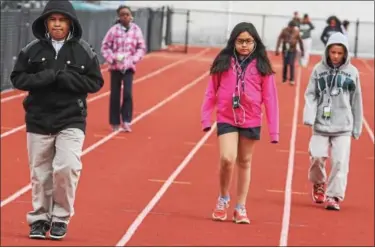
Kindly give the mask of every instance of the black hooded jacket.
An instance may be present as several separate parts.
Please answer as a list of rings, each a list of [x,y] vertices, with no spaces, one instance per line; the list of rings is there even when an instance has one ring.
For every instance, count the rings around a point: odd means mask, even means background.
[[[87,109],[86,99],[88,93],[94,93],[99,91],[102,87],[104,83],[100,68],[99,62],[95,53],[87,42],[81,39],[82,33],[82,29],[72,5],[68,0],[52,0],[47,3],[41,16],[36,19],[32,25],[32,30],[34,35],[37,39],[33,41],[21,50],[11,75],[11,80],[15,88],[29,92],[23,103],[26,114],[26,128],[28,132],[43,134],[55,134],[64,129],[69,128],[78,128],[85,132],[86,125]],[[70,18],[72,23],[70,37],[65,42],[57,55],[47,32],[45,22],[46,18],[53,13],[60,13]]]

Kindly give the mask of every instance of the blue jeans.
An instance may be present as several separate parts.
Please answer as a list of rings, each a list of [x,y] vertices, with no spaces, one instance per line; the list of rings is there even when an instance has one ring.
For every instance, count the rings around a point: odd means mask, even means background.
[[[289,65],[290,67],[290,75],[289,79],[290,81],[294,81],[295,63],[296,56],[297,52],[296,51],[290,52],[292,51],[286,51],[284,52],[283,53],[283,82],[287,81],[287,70]]]

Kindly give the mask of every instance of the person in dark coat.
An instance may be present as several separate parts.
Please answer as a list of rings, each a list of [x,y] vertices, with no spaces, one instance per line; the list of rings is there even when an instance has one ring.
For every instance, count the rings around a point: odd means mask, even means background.
[[[324,45],[326,45],[328,40],[331,35],[337,32],[345,33],[344,32],[342,29],[342,25],[340,20],[335,16],[330,16],[327,20],[327,25],[323,31],[320,38]]]
[[[11,81],[15,88],[29,92],[23,103],[26,114],[27,147],[28,151],[32,190],[32,204],[33,210],[27,213],[27,222],[30,226],[29,238],[46,239],[46,234],[49,230],[51,239],[61,239],[66,235],[68,223],[74,212],[74,205],[77,187],[82,167],[81,158],[86,129],[87,107],[87,94],[98,92],[104,84],[99,62],[96,54],[87,42],[82,39],[82,28],[77,18],[76,13],[71,3],[66,0],[51,0],[46,5],[43,12],[32,24],[32,30],[36,39],[23,48],[20,52],[11,75]]]

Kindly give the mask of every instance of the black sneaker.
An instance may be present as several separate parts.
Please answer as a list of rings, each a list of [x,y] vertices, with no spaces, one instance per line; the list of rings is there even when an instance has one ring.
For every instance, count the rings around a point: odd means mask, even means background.
[[[38,220],[30,225],[30,229],[29,238],[34,239],[44,239],[46,238],[46,234],[49,230],[50,229],[50,225],[48,221],[42,220]]]
[[[53,222],[52,225],[50,232],[50,238],[52,239],[59,240],[65,237],[67,230],[67,224],[66,224],[62,222]]]

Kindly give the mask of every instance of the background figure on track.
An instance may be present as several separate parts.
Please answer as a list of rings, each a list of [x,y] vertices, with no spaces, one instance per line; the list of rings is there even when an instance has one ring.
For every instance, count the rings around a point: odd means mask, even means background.
[[[337,32],[339,32],[343,33],[342,26],[340,20],[335,16],[330,16],[326,21],[328,25],[325,27],[322,33],[320,38],[324,45],[326,45],[328,40],[331,35]]]
[[[293,13],[293,17],[291,21],[294,21],[296,25],[296,28],[299,28],[301,23],[301,19],[299,15],[298,11],[296,11]]]
[[[119,19],[117,23],[109,29],[103,40],[101,51],[103,56],[109,65],[109,69],[111,78],[110,95],[109,121],[113,131],[122,130],[127,132],[131,132],[131,123],[133,116],[133,98],[132,93],[133,77],[136,70],[136,64],[142,59],[146,52],[146,47],[142,32],[139,26],[131,21],[133,20],[131,9],[127,6],[120,5],[117,10],[117,14]],[[122,107],[120,101],[122,81],[123,83]]]
[[[341,28],[343,32],[343,34],[347,36],[348,38],[348,30],[350,23],[348,20],[344,20],[342,23],[342,27]]]
[[[11,80],[15,88],[30,92],[23,103],[26,114],[27,145],[32,189],[32,202],[33,210],[27,214],[27,221],[30,226],[29,238],[46,239],[46,233],[50,230],[50,237],[54,239],[61,239],[67,234],[67,226],[74,213],[74,205],[77,186],[82,168],[81,157],[85,135],[87,112],[87,94],[98,92],[104,84],[97,56],[86,41],[81,39],[82,29],[72,4],[66,0],[49,1],[40,16],[32,23],[32,30],[36,39],[21,50],[11,75]]]
[[[283,67],[283,76],[282,81],[284,84],[287,80],[287,76],[288,66],[290,67],[290,84],[294,84],[295,61],[297,54],[297,41],[299,44],[301,52],[301,56],[304,56],[304,48],[302,40],[300,35],[299,30],[295,29],[296,25],[295,21],[290,21],[287,27],[282,30],[278,38],[276,48],[276,55],[279,55],[279,48],[282,42]]]
[[[313,184],[313,192],[312,190],[313,201],[317,203],[322,203],[326,200],[326,208],[330,210],[340,210],[340,202],[344,200],[349,169],[351,138],[359,139],[362,131],[362,120],[363,112],[361,88],[358,70],[350,62],[348,42],[347,38],[340,32],[330,35],[322,61],[316,65],[311,75],[310,80],[305,93],[304,124],[313,127],[313,134],[309,143],[310,160],[309,179]],[[327,157],[331,154],[331,171],[328,179],[327,192],[325,187],[327,180],[325,165]]]
[[[312,44],[311,31],[315,28],[313,24],[312,24],[308,15],[309,14],[305,14],[300,25],[300,33],[303,44],[304,52],[304,56],[301,56],[301,64],[303,67],[307,67],[308,66],[309,58],[311,50]]]
[[[272,143],[277,143],[279,139],[279,117],[278,100],[274,74],[263,43],[253,24],[244,22],[236,25],[232,31],[226,46],[216,57],[210,70],[211,76],[206,90],[201,112],[201,120],[204,132],[211,129],[211,115],[216,105],[217,108],[217,134],[219,138],[220,156],[220,193],[215,210],[212,215],[213,220],[226,220],[230,199],[229,190],[234,167],[237,163],[238,170],[237,203],[235,207],[233,219],[236,223],[250,223],[245,207],[250,181],[251,162],[255,145],[260,138],[262,103],[264,103],[268,122],[270,138]]]

